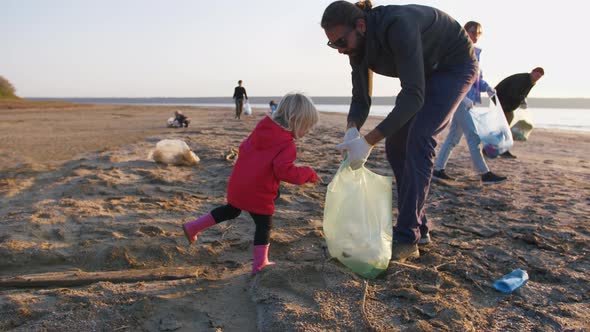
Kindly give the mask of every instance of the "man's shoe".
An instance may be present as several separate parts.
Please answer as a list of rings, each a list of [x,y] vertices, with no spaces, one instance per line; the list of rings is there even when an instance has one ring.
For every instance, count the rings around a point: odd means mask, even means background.
[[[482,175],[481,178],[482,184],[486,185],[503,183],[503,182],[507,181],[507,177],[501,176],[499,176],[495,174],[490,171]]]
[[[507,151],[503,153],[500,156],[500,157],[505,158],[511,159],[515,159],[518,158],[514,155],[509,152],[511,151]]]
[[[440,169],[442,170],[434,170],[432,176],[433,177],[439,179],[447,180],[452,181],[455,179],[447,175],[444,169]]]
[[[417,258],[420,256],[418,246],[415,244],[409,244],[394,242],[392,250],[392,256],[391,260],[396,261],[403,262],[408,259]]]
[[[429,234],[429,233],[424,234],[426,235],[421,235],[421,237],[419,241],[418,240],[418,245],[425,245],[431,243],[431,238]]]

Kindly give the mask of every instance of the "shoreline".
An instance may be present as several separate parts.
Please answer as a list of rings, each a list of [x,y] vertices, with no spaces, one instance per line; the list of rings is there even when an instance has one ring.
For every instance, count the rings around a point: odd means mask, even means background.
[[[228,97],[74,97],[70,98],[66,97],[62,98],[42,97],[26,97],[31,100],[73,101],[101,101],[116,100],[129,102],[130,101],[148,101],[161,102],[182,101],[182,102],[214,104],[227,102]],[[531,107],[546,108],[561,108],[590,109],[590,98],[536,98],[527,98]],[[350,96],[316,96],[311,98],[318,104],[349,104],[350,100]],[[395,96],[373,96],[373,105],[389,105],[395,101]],[[266,104],[271,100],[280,100],[282,96],[250,96],[252,103]],[[486,96],[483,100],[486,106],[489,100]]]
[[[180,106],[161,106],[53,103],[32,104],[24,102],[11,109],[0,103],[0,138],[3,142],[0,152],[0,170],[15,167],[29,163],[42,164],[69,160],[79,154],[98,152],[147,139],[153,136],[163,136],[184,130],[190,132],[199,126],[199,119],[205,113],[208,121],[214,120],[215,114],[224,115],[232,112],[224,107]],[[165,128],[165,120],[179,109],[194,119],[190,128],[182,129]],[[532,135],[541,134],[590,137],[590,132],[562,129],[535,128]],[[346,113],[321,111],[321,118],[340,118],[341,125],[335,120],[335,131],[344,131]],[[267,114],[266,109],[254,108],[255,116],[242,118],[248,123],[256,120]],[[378,121],[384,117],[380,115],[368,115],[372,121]],[[362,132],[366,131],[369,126],[364,126]],[[70,132],[64,136],[59,132]],[[41,107],[33,108],[29,107],[36,105]]]
[[[562,107],[558,108],[542,107],[533,107],[529,108],[536,128],[543,129],[552,129],[582,132],[590,132],[590,106],[588,109],[572,107]],[[210,108],[217,107],[233,109],[233,104],[229,102],[227,98],[203,98],[207,103],[195,102],[200,98],[145,98],[133,99],[135,98],[123,99],[112,98],[96,99],[89,98],[81,100],[87,103],[77,105],[105,105],[161,107],[199,107]],[[348,103],[342,103],[338,104],[330,98],[321,98],[315,103],[319,110],[332,113],[347,114],[348,110]],[[373,103],[370,114],[374,116],[386,116],[391,110],[391,105],[393,101],[391,98],[386,98],[380,103]],[[266,97],[251,97],[251,103],[252,107],[266,111],[268,108],[267,103],[269,99],[260,99]],[[477,107],[486,108],[489,103],[484,100],[483,104]],[[212,100],[218,100],[218,103],[211,103]],[[60,101],[51,101],[57,103],[64,103]],[[323,102],[324,99],[332,102]],[[75,101],[79,99],[71,99],[71,101]]]

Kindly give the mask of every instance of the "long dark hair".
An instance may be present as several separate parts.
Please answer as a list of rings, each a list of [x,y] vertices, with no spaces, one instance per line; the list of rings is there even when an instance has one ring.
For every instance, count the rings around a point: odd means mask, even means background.
[[[372,4],[370,0],[362,0],[364,1],[359,1],[354,4],[347,1],[336,1],[330,4],[324,11],[321,22],[321,27],[324,29],[328,29],[338,25],[355,26],[356,22],[359,18],[364,18],[366,13],[371,10]]]

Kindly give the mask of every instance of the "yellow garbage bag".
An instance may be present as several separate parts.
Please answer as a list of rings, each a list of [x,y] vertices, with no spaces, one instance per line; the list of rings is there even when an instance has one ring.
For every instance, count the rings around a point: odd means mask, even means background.
[[[328,186],[326,197],[324,212],[323,228],[330,255],[336,258],[356,273],[367,278],[373,278],[387,269],[391,257],[392,243],[392,178],[374,173],[364,166],[354,171],[348,166],[348,162],[344,161]]]

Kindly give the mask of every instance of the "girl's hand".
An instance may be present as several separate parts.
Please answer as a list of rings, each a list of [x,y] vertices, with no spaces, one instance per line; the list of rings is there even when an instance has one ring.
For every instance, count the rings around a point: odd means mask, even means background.
[[[316,172],[312,170],[312,173],[308,179],[307,182],[311,183],[315,183],[319,181],[317,180],[321,181],[321,179],[317,174]]]
[[[322,178],[318,175],[316,173],[317,177],[317,181],[314,183],[319,184],[324,184],[324,182]]]

